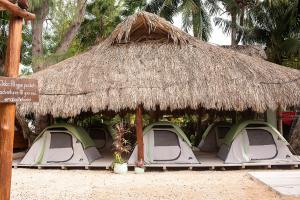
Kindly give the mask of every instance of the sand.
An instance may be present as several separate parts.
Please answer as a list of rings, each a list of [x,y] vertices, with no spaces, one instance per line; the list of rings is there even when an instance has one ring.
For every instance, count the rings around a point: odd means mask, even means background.
[[[12,187],[11,200],[23,200],[27,199],[36,200],[77,200],[81,199],[92,200],[110,199],[108,200],[121,199],[137,199],[141,200],[146,199],[160,199],[217,200],[292,200],[300,198],[290,197],[283,197],[272,191],[266,186],[261,183],[250,178],[247,170],[227,171],[175,171],[161,172],[163,171],[147,172],[144,174],[134,174],[132,171],[125,175],[117,175],[109,171],[99,170],[56,170],[50,169],[46,170],[30,169],[22,169],[13,169]]]

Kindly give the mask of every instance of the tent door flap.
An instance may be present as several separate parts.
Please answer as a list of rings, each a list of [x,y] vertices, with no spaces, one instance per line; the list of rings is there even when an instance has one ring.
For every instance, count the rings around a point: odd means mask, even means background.
[[[172,131],[168,130],[162,130],[164,129],[160,130],[154,130],[154,140],[153,159],[155,161],[174,161],[178,159],[180,157],[181,153],[181,149],[179,141],[177,134]]]
[[[74,155],[73,142],[72,137],[70,134],[63,132],[51,132],[50,143],[50,145],[48,151],[46,155],[46,162],[49,163],[53,163],[66,162],[72,159]]]

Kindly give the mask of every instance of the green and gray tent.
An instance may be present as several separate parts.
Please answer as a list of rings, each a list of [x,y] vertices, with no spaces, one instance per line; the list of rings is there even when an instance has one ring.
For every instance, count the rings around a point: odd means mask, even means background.
[[[54,163],[67,164],[79,164],[86,165],[101,157],[100,153],[95,146],[95,144],[88,134],[83,128],[75,126],[68,124],[56,124],[48,127],[42,131],[35,141],[30,149],[22,160],[20,164],[27,165],[50,165]]]
[[[106,124],[100,124],[96,125],[87,127],[87,131],[89,135],[95,143],[97,148],[98,149],[102,152],[103,151],[111,151],[113,142],[113,132],[112,127]]]
[[[186,136],[184,132],[177,126],[168,122],[158,122],[152,124],[145,128],[143,132],[144,150],[144,159],[146,164],[161,164],[165,163],[176,164],[184,164],[199,163],[194,154],[191,148],[192,146],[189,140]],[[134,164],[137,160],[137,148],[136,146],[133,152],[128,161],[128,164]]]
[[[218,151],[221,144],[222,144],[223,140],[228,132],[230,130],[231,126],[229,123],[225,122],[216,122],[208,126],[208,128],[206,129],[198,146],[199,150],[205,152],[216,152]]]
[[[268,162],[282,162],[299,161],[291,152],[288,147],[289,145],[282,135],[270,124],[266,122],[258,121],[253,121],[249,120],[238,124],[234,125],[229,131],[225,137],[221,145],[218,155],[225,163],[236,163],[255,162],[259,162],[268,160]]]

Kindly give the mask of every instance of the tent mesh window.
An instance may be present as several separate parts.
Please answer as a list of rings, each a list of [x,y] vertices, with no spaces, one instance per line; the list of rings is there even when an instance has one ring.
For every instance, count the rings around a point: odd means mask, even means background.
[[[247,129],[247,133],[249,141],[249,143],[251,146],[266,145],[275,145],[275,142],[271,133],[266,130],[262,129]]]
[[[50,149],[61,148],[72,148],[72,136],[70,134],[62,132],[51,132],[51,136]]]
[[[171,131],[167,130],[154,130],[154,146],[179,146],[179,142],[177,134]]]

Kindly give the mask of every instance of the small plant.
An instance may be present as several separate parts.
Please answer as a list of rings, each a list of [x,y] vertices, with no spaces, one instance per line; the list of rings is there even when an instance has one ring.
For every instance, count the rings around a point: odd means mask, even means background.
[[[131,133],[130,129],[126,127],[126,125],[122,122],[121,122],[115,125],[115,132],[113,145],[114,155],[114,163],[123,164],[124,162],[122,155],[124,153],[129,153],[130,149],[131,151],[131,146],[130,144],[124,137],[126,134]]]

